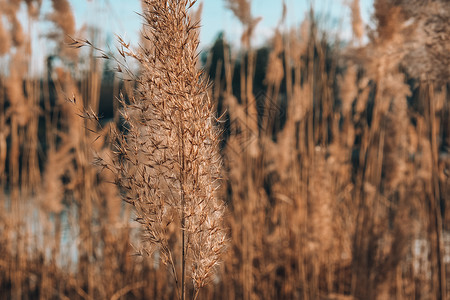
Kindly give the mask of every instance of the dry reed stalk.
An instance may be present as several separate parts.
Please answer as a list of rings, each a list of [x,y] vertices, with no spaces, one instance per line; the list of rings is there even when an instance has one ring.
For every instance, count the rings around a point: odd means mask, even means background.
[[[35,177],[39,177],[35,151],[37,129],[36,118],[32,118],[32,114],[38,112],[36,108],[36,90],[31,80],[27,80],[27,71],[29,66],[30,42],[26,37],[17,16],[21,1],[9,1],[1,4],[2,24],[5,19],[9,21],[9,32],[5,33],[4,28],[1,29],[5,44],[4,51],[8,51],[10,47],[14,47],[14,53],[11,53],[9,60],[9,75],[7,79],[2,81],[3,98],[1,103],[2,123],[6,125],[2,133],[2,138],[10,138],[5,140],[6,144],[1,155],[8,160],[8,167],[5,173],[8,185],[4,191],[2,183],[2,192],[10,196],[9,201],[5,201],[5,196],[1,199],[10,206],[5,208],[9,213],[9,221],[15,228],[15,233],[7,237],[9,246],[10,256],[13,260],[9,266],[11,270],[9,281],[14,287],[11,292],[11,297],[21,297],[26,291],[26,280],[28,264],[25,256],[30,249],[34,249],[30,243],[29,232],[26,222],[29,218],[30,211],[29,207],[30,203],[25,198],[31,195],[30,191],[35,191]],[[34,169],[28,176],[24,176],[25,172]],[[5,99],[9,102],[6,106]]]
[[[412,189],[405,177],[407,169],[406,159],[407,149],[413,149],[408,145],[407,130],[412,127],[407,123],[408,115],[405,98],[411,95],[410,88],[405,82],[404,76],[397,71],[400,64],[409,64],[408,69],[420,68],[423,60],[412,61],[409,57],[421,42],[420,33],[424,29],[432,33],[436,25],[445,32],[446,26],[439,23],[440,17],[433,19],[429,10],[423,14],[415,12],[420,6],[407,6],[403,3],[390,1],[377,1],[375,5],[375,15],[378,21],[377,33],[371,35],[372,39],[366,50],[379,54],[377,58],[370,63],[364,63],[371,74],[378,74],[373,78],[376,84],[376,91],[369,136],[366,142],[364,152],[366,156],[365,163],[367,170],[367,179],[377,187],[382,184],[385,194],[393,205],[400,205],[404,200],[405,191]],[[437,298],[445,297],[445,286],[442,262],[441,261],[442,253],[440,213],[436,213],[439,194],[439,189],[432,179],[430,184],[434,185],[434,190],[422,193],[429,204],[429,235],[431,248],[432,268],[437,277],[430,279]],[[434,101],[424,93],[419,97],[426,112],[433,111]],[[428,58],[438,53],[441,46],[448,44],[445,38],[443,43],[435,47],[430,43],[428,48],[437,50],[433,54],[427,53],[427,67],[434,65]],[[425,113],[430,133],[436,125],[435,113]],[[405,236],[410,237],[412,233],[404,230],[393,232],[397,240],[404,240]],[[390,254],[394,258],[403,252],[406,246],[398,244],[396,249],[391,249],[397,254]],[[431,72],[429,76],[438,82],[447,80],[445,75],[437,80],[435,78],[436,72]],[[433,145],[433,138],[438,132],[430,134],[430,141]],[[385,136],[377,133],[378,129],[386,131]],[[381,277],[375,280],[374,285],[380,284]],[[431,172],[426,177],[433,178],[435,172]],[[391,261],[390,271],[394,269],[394,262]],[[435,8],[442,4],[434,3],[431,7]],[[438,157],[431,152],[425,156]],[[384,238],[381,234],[378,238],[381,242]],[[402,120],[398,120],[399,114],[403,115]],[[396,111],[391,117],[391,109]],[[418,133],[421,126],[416,125]],[[401,208],[396,208],[391,214],[395,212]],[[383,269],[390,264],[385,263]],[[398,18],[391,17],[396,14]],[[380,148],[376,152],[375,147]]]
[[[407,53],[402,63],[408,71],[409,75],[413,77],[418,77],[422,80],[432,80],[440,85],[445,84],[450,76],[450,72],[447,67],[450,63],[450,27],[449,23],[450,13],[450,3],[447,1],[431,1],[427,2],[417,1],[399,1],[398,5],[401,7],[407,18],[415,24],[415,29],[414,34],[409,37],[409,43],[404,46],[407,48]]]
[[[284,46],[283,39],[280,32],[276,30],[273,42],[273,51],[270,53],[267,68],[265,82],[268,86],[267,90],[266,99],[274,99],[275,103],[271,103],[267,101],[265,101],[269,103],[264,103],[264,109],[263,118],[261,122],[261,127],[265,132],[270,134],[274,125],[273,123],[276,117],[274,114],[274,107],[277,107],[277,103],[279,98],[280,86],[284,77],[284,69],[282,57],[283,47]]]
[[[76,34],[75,19],[70,4],[68,0],[52,0],[52,5],[54,12],[47,16],[50,21],[54,22],[60,32],[56,32],[56,38],[59,43],[58,49],[60,53],[58,54],[63,58],[68,59],[73,62],[77,62],[79,49],[72,47],[67,46],[72,42],[71,38]]]
[[[7,120],[6,116],[3,112],[0,116],[0,125],[1,123],[0,130],[0,170],[0,187],[4,187],[5,174],[6,166],[6,160],[8,155],[8,151],[7,138],[10,133],[10,127],[6,124]],[[0,92],[0,106],[3,110],[5,106],[5,94],[2,88]],[[0,86],[3,86],[4,79],[3,76],[0,76]],[[3,194],[2,192],[0,198],[3,203]]]
[[[241,88],[241,96],[242,104],[238,104],[237,99],[230,95],[226,97],[232,125],[232,136],[228,139],[227,160],[229,171],[229,176],[233,202],[233,213],[234,217],[231,223],[232,232],[235,232],[233,242],[236,248],[242,249],[239,254],[242,267],[237,281],[242,281],[242,298],[249,299],[263,295],[274,295],[274,291],[270,289],[271,283],[264,279],[266,274],[270,274],[271,267],[267,270],[262,266],[273,266],[269,257],[277,257],[278,241],[283,239],[281,235],[278,239],[275,233],[268,238],[263,235],[268,225],[263,221],[268,217],[264,211],[273,210],[269,204],[269,200],[263,191],[261,179],[266,171],[255,159],[245,159],[249,153],[252,158],[259,157],[250,153],[259,153],[250,148],[247,141],[249,137],[245,132],[248,128],[245,121],[248,119],[257,120],[257,116],[252,116],[250,107],[246,112],[246,103],[245,99],[247,92],[242,93]],[[241,82],[245,83],[252,82],[248,77],[252,77],[251,66],[246,70],[250,70],[250,74],[246,71],[241,74]],[[272,145],[263,140],[265,147],[265,156],[273,152]],[[270,136],[270,130],[263,127],[261,134]],[[227,66],[228,62],[225,66],[226,74],[230,74],[231,67]],[[231,76],[227,75],[227,86],[231,86],[230,80]],[[259,145],[258,136],[254,141],[254,145]],[[263,122],[273,122],[272,118]],[[236,235],[240,230],[243,234]],[[269,240],[272,248],[267,244]],[[277,207],[272,208],[277,212]],[[253,105],[252,100],[248,104]],[[280,200],[283,198],[280,192]],[[270,109],[269,106],[263,109]],[[253,99],[249,97],[247,101]],[[276,85],[276,83],[268,82]]]
[[[59,68],[55,70],[56,75],[55,80],[59,87],[57,91],[57,102],[59,103],[60,109],[65,121],[62,124],[63,128],[58,130],[58,134],[62,141],[56,145],[52,141],[56,140],[57,136],[51,136],[49,144],[48,157],[46,163],[44,175],[44,185],[40,197],[43,209],[49,213],[60,213],[63,208],[62,202],[67,188],[63,186],[62,180],[62,176],[70,173],[74,174],[74,167],[72,164],[75,159],[73,149],[77,149],[80,145],[81,137],[83,133],[82,124],[82,120],[76,115],[83,105],[78,90],[70,76],[63,68]],[[76,107],[68,102],[67,94],[79,100]],[[71,178],[72,181],[77,179]],[[67,129],[67,133],[63,132]]]
[[[61,213],[64,207],[63,205],[63,201],[65,193],[65,189],[62,181],[62,177],[67,171],[74,157],[70,153],[70,147],[65,146],[59,149],[60,150],[49,149],[45,169],[43,176],[43,189],[40,195],[40,201],[43,211],[51,214],[53,213],[57,214]]]
[[[363,35],[364,35],[364,27],[363,22],[361,16],[360,9],[359,0],[353,0],[350,5],[352,20],[352,27],[354,38],[356,38],[359,43],[361,43]]]
[[[10,281],[12,285],[11,297],[20,297],[24,290],[24,283],[27,275],[24,271],[27,267],[27,262],[23,255],[28,247],[26,242],[26,229],[25,225],[27,203],[21,198],[22,190],[25,190],[27,182],[21,182],[21,163],[25,161],[23,148],[25,128],[29,125],[29,108],[23,88],[23,79],[26,73],[28,65],[28,61],[26,57],[27,52],[25,47],[19,47],[19,35],[22,36],[22,31],[15,37],[18,39],[13,42],[17,48],[15,53],[10,62],[9,68],[10,72],[9,77],[5,83],[5,93],[10,105],[5,113],[10,125],[10,148],[8,158],[9,191],[10,199],[10,204],[8,210],[10,217],[9,221],[16,229],[15,233],[9,237],[11,241],[11,256],[12,260],[11,267]],[[15,18],[14,9],[9,12],[11,18]]]
[[[0,56],[2,56],[8,53],[10,49],[11,45],[11,38],[9,32],[5,29],[2,18],[2,9],[0,9],[0,40],[2,41],[0,47]]]
[[[111,193],[101,194],[100,183],[106,178],[97,178],[97,169],[90,164],[93,160],[92,145],[99,142],[100,136],[94,133],[98,127],[98,120],[91,121],[91,117],[97,114],[99,103],[101,73],[98,69],[100,65],[93,59],[91,51],[90,65],[91,69],[88,73],[83,74],[86,79],[82,81],[80,87],[69,71],[63,68],[54,69],[54,77],[57,89],[57,99],[58,109],[61,115],[60,128],[57,133],[60,138],[60,142],[53,144],[54,152],[58,158],[52,162],[58,164],[64,161],[69,163],[59,166],[60,172],[47,176],[54,185],[60,187],[60,201],[72,194],[79,206],[77,210],[77,228],[79,228],[79,239],[83,242],[78,245],[78,256],[77,269],[85,292],[91,299],[96,295],[105,297],[114,293],[115,287],[103,290],[99,290],[94,279],[99,270],[104,270],[111,278],[113,273],[109,272],[113,266],[92,265],[92,261],[100,244],[105,245],[102,252],[106,257],[100,256],[105,260],[110,259],[113,251],[111,243],[115,243],[113,233],[115,228],[107,229],[106,220],[116,219],[111,215],[120,213],[115,205],[115,211],[106,212],[103,207],[104,203],[112,203],[118,198],[114,196],[115,189],[107,189]],[[54,12],[48,18],[53,21],[64,36],[58,35],[54,37],[62,46],[58,53],[64,59],[74,62],[78,60],[78,49],[67,45],[69,41],[73,42],[69,36],[75,34],[75,25],[70,5],[67,1],[53,1]],[[98,218],[104,218],[100,232],[94,229]],[[63,178],[63,174],[66,182],[61,189]],[[108,195],[113,197],[110,199],[104,199]],[[107,278],[106,282],[113,282]],[[105,235],[99,237],[101,232]],[[84,107],[89,107],[85,112]],[[57,138],[52,136],[50,140]]]
[[[13,235],[6,236],[11,247],[4,243],[11,251],[9,268],[11,272],[2,283],[14,285],[14,297],[27,297],[40,290],[39,296],[45,299],[62,292],[53,290],[53,283],[59,280],[56,272],[58,257],[64,249],[59,245],[63,237],[64,224],[59,218],[59,213],[63,207],[61,201],[67,192],[74,188],[86,187],[89,193],[95,192],[93,185],[79,183],[77,177],[92,180],[94,172],[77,173],[73,170],[85,167],[89,158],[79,153],[86,145],[82,143],[82,138],[71,141],[65,134],[64,122],[59,123],[56,112],[52,122],[50,118],[51,110],[47,110],[48,114],[47,141],[50,145],[49,159],[44,176],[48,194],[52,199],[43,199],[43,208],[48,213],[36,227],[34,233],[37,237],[39,229],[46,234],[36,239],[35,244],[29,244],[29,233],[21,221],[28,219],[26,214],[35,208],[31,206],[24,200],[30,187],[36,179],[40,180],[40,172],[36,157],[40,150],[46,150],[45,145],[37,145],[39,102],[40,91],[38,82],[27,78],[26,71],[29,66],[26,58],[30,57],[29,46],[15,15],[22,1],[1,1],[2,13],[7,14],[15,48],[10,63],[11,72],[6,84],[2,77],[1,122],[9,125],[2,127],[1,146],[2,144],[1,157],[5,156],[10,172],[1,174],[8,176],[8,185],[5,192],[11,191],[15,203],[18,195],[24,198],[20,210],[13,205],[14,216],[21,212],[20,218],[8,216],[11,224],[16,224]],[[66,89],[68,94],[60,94],[60,105],[65,108],[64,115],[70,120],[78,121],[78,117],[72,118],[76,111],[65,106],[68,96],[78,95],[77,90],[63,79],[64,71],[60,71],[58,81]],[[40,4],[40,1],[26,1],[30,16],[34,17]],[[84,133],[83,122],[73,123],[70,132],[77,136],[77,129]],[[89,282],[87,296],[92,295],[94,281],[91,275],[88,280],[77,274],[84,282]],[[84,219],[80,218],[81,222],[92,224],[95,220],[93,216],[89,215]],[[62,184],[63,174],[70,178],[70,184]],[[8,105],[4,103],[3,96],[6,89]],[[74,257],[66,254],[64,261],[69,261]],[[52,213],[55,217],[53,222],[47,222]],[[4,197],[2,188],[2,204],[8,204]],[[93,87],[91,95],[98,94]],[[99,249],[97,241],[92,248]],[[84,293],[80,287],[83,283],[78,286],[80,294]],[[39,281],[42,275],[42,281],[35,284],[36,277]],[[62,141],[52,143],[62,136]],[[2,230],[2,239],[7,234]],[[14,134],[8,130],[13,127]],[[50,260],[46,256],[51,253]],[[18,59],[21,54],[24,59]],[[38,196],[45,196],[44,192]],[[36,255],[29,255],[35,251]],[[90,97],[94,103],[94,97]],[[61,123],[62,127],[57,128]]]
[[[239,296],[245,299],[252,299],[258,297],[266,291],[266,281],[262,279],[266,271],[257,272],[264,268],[266,256],[263,231],[256,231],[256,225],[261,224],[264,228],[264,212],[267,202],[261,186],[262,175],[261,162],[261,149],[259,144],[261,140],[258,122],[257,100],[254,94],[254,81],[256,62],[256,53],[251,44],[254,30],[261,18],[254,18],[251,13],[251,0],[231,0],[226,3],[244,27],[241,39],[242,45],[240,69],[240,96],[238,101],[232,94],[232,76],[234,59],[232,54],[226,52],[225,68],[227,92],[225,102],[229,110],[230,120],[232,120],[231,136],[227,144],[226,155],[228,165],[233,203],[233,218],[230,222],[231,231],[236,235],[232,242],[236,249],[240,249],[239,262],[238,287],[237,291],[241,290]]]
[[[407,146],[407,135],[405,134],[409,125],[407,107],[407,96],[411,95],[409,88],[404,82],[403,76],[396,76],[397,82],[393,80],[391,82],[394,86],[392,94],[391,107],[386,115],[386,137],[384,149],[385,154],[383,158],[383,168],[385,175],[385,192],[388,196],[392,192],[396,191],[403,182],[406,174],[406,164],[407,154],[406,150]]]
[[[39,86],[36,80],[27,79],[28,74],[28,69],[31,63],[30,56],[31,52],[31,42],[24,32],[21,25],[17,19],[17,15],[20,7],[21,1],[6,1],[2,6],[2,12],[10,22],[9,33],[4,32],[3,38],[8,49],[13,46],[14,50],[9,61],[9,78],[5,81],[6,95],[10,103],[10,107],[6,113],[7,117],[11,119],[11,123],[17,123],[21,136],[27,137],[19,142],[23,150],[21,154],[21,163],[25,172],[20,172],[23,190],[25,194],[36,190],[37,182],[39,179],[38,162],[35,150],[37,147],[37,138],[38,118],[35,116],[39,114],[38,103],[39,99]],[[30,22],[33,22],[33,15],[30,15]],[[29,5],[33,6],[33,2],[29,0]],[[9,45],[9,39],[12,39],[12,45]],[[0,27],[0,32],[4,29]],[[27,176],[23,175],[27,172]]]
[[[251,0],[227,0],[228,7],[232,10],[235,15],[244,26],[244,30],[241,36],[241,40],[243,47],[243,51],[246,55],[241,64],[240,73],[240,99],[247,111],[244,121],[243,134],[244,138],[250,142],[249,147],[249,158],[256,158],[259,154],[259,149],[257,143],[259,133],[258,122],[258,115],[253,88],[253,82],[255,73],[256,55],[251,42],[255,28],[262,18],[258,17],[254,18],[251,13]]]
[[[123,108],[122,115],[126,123],[127,131],[124,135],[117,133],[116,138],[115,161],[111,164],[105,161],[101,163],[115,174],[117,184],[127,191],[126,201],[136,207],[137,221],[143,225],[145,240],[149,242],[150,248],[144,250],[150,253],[158,252],[164,263],[168,265],[175,279],[180,299],[185,299],[185,277],[190,276],[193,281],[196,299],[199,290],[211,277],[225,246],[225,234],[222,223],[223,205],[218,199],[215,192],[218,186],[220,159],[218,155],[218,132],[215,128],[211,102],[207,94],[207,84],[197,66],[198,24],[192,22],[188,12],[196,1],[179,0],[175,1],[149,0],[144,2],[143,16],[145,23],[143,37],[154,42],[151,49],[142,48],[135,52],[120,39],[122,57],[131,56],[139,62],[142,74],[137,80],[137,91],[128,104],[122,99]],[[177,243],[172,242],[172,232],[176,234]],[[177,247],[181,249],[179,258],[173,254],[178,252]]]
[[[24,41],[24,36],[22,27],[19,21],[18,22],[17,14],[20,8],[21,0],[14,0],[12,1],[8,1],[2,5],[4,13],[11,25],[10,34],[12,45],[15,47],[20,47]]]
[[[237,294],[247,299],[264,295],[280,295],[271,288],[279,284],[265,279],[268,273],[263,266],[267,265],[281,273],[273,277],[275,281],[285,281],[278,293],[290,291],[295,294],[295,279],[288,275],[299,276],[303,282],[304,297],[313,297],[317,291],[320,265],[326,262],[326,255],[317,254],[320,258],[312,261],[306,254],[302,246],[307,240],[305,235],[308,213],[303,211],[309,203],[313,206],[315,201],[307,202],[308,197],[306,180],[312,172],[313,168],[306,163],[313,157],[305,156],[300,164],[298,160],[298,153],[304,145],[303,129],[299,127],[305,115],[310,118],[313,106],[313,73],[311,73],[308,83],[302,86],[301,69],[303,65],[301,52],[292,51],[299,59],[292,62],[286,59],[286,66],[294,65],[295,75],[286,88],[289,94],[286,124],[277,137],[277,143],[273,143],[270,139],[262,139],[256,144],[264,147],[260,153],[264,153],[263,164],[253,160],[245,161],[244,158],[250,150],[245,137],[239,129],[246,117],[245,104],[239,104],[234,96],[226,96],[232,126],[226,154],[233,205],[233,219],[231,223],[232,232],[242,232],[237,237],[233,234],[233,242],[240,251],[235,252],[242,264],[241,272],[237,282],[242,281],[242,291]],[[289,262],[285,259],[290,257],[299,262],[297,267],[303,271],[293,275]],[[279,247],[291,240],[295,240],[296,249],[291,252]],[[261,134],[271,135],[271,127],[261,129]],[[312,227],[320,230],[322,222],[315,222]],[[289,216],[286,222],[281,221],[280,215]],[[272,81],[269,85],[269,91],[277,83]],[[290,230],[291,226],[296,228],[298,222],[299,231]],[[303,178],[296,173],[300,171],[305,174]],[[303,272],[307,267],[313,275],[307,273]],[[280,70],[286,74],[291,74],[291,71]],[[324,218],[320,221],[329,222],[329,218]],[[312,214],[321,214],[318,209]],[[269,103],[277,103],[272,98]],[[225,66],[226,71],[233,68]],[[330,238],[323,242],[331,242]],[[253,291],[261,291],[260,295]],[[295,97],[291,96],[294,89]],[[251,275],[255,280],[248,279]],[[331,279],[326,283],[330,286]],[[246,263],[253,260],[253,264]]]
[[[39,153],[35,150],[39,148],[39,118],[41,115],[40,104],[40,92],[41,92],[39,79],[30,78],[26,80],[24,89],[27,96],[28,116],[29,120],[26,129],[24,133],[25,137],[23,155],[23,164],[22,168],[25,170],[21,175],[21,180],[24,186],[24,194],[32,195],[36,193],[41,182],[41,173],[39,165]]]
[[[108,219],[108,224],[118,224],[120,218],[121,208],[121,200],[119,196],[119,192],[116,185],[112,184],[115,178],[114,174],[109,170],[104,170],[98,175],[101,176],[98,188],[99,189],[99,193],[106,202],[104,206],[106,210],[106,215]],[[104,146],[110,143],[111,136],[107,135],[107,131],[104,131],[100,137],[96,140],[94,144],[95,150],[96,155],[104,161],[112,163],[113,152],[109,149]],[[106,127],[110,133],[111,130],[110,127]]]

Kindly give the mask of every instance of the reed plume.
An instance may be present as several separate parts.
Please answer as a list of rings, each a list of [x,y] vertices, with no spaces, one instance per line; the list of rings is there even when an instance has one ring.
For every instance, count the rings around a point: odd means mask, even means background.
[[[364,27],[360,12],[360,7],[359,0],[353,0],[350,5],[352,21],[352,28],[354,37],[355,37],[360,43],[364,34]]]
[[[1,42],[0,47],[0,57],[8,53],[10,49],[11,45],[10,35],[8,31],[5,27],[2,20],[2,10],[0,7],[0,38]]]
[[[137,221],[143,225],[145,239],[151,247],[148,252],[158,252],[164,263],[170,267],[180,289],[179,298],[185,299],[185,276],[191,276],[196,292],[210,279],[224,249],[226,237],[222,222],[224,206],[216,196],[221,162],[218,152],[219,133],[214,124],[213,107],[207,92],[208,85],[198,67],[197,59],[198,35],[198,23],[192,23],[188,11],[197,1],[179,0],[175,1],[159,0],[148,0],[144,2],[143,16],[145,24],[143,31],[144,38],[152,41],[152,48],[141,48],[134,52],[122,41],[121,55],[135,57],[141,68],[141,74],[137,81],[136,95],[127,103],[122,98],[122,116],[126,123],[127,133],[117,135],[116,158],[114,164],[104,164],[117,175],[117,183],[127,191],[126,201],[136,207]],[[181,251],[180,257],[175,257],[177,244]],[[178,237],[173,242],[174,232]]]
[[[53,35],[55,39],[59,44],[58,50],[61,57],[76,62],[78,57],[78,51],[79,49],[67,46],[72,42],[71,38],[75,35],[76,31],[75,20],[71,7],[69,0],[52,0],[53,12],[46,17],[50,20],[55,23],[57,30]]]

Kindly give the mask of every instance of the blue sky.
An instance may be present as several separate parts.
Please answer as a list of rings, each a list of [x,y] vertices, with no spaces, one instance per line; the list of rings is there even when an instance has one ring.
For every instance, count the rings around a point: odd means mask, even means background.
[[[119,35],[131,41],[136,41],[141,22],[140,18],[136,13],[141,9],[139,0],[70,0],[75,13],[78,28],[84,24],[97,25],[107,32],[109,36]],[[203,0],[202,26],[200,39],[201,43],[200,47],[204,48],[213,42],[219,32],[223,30],[228,40],[238,43],[242,30],[240,23],[226,7],[226,0]],[[254,44],[261,44],[268,40],[272,35],[282,13],[282,0],[252,0],[252,12],[254,16],[259,16],[263,18],[256,28]],[[351,36],[350,25],[350,12],[347,6],[343,5],[347,0],[315,0],[316,10],[324,15],[324,21],[331,28],[340,32],[344,38]],[[285,0],[288,7],[287,16],[287,25],[292,26],[300,24],[311,3],[311,0]],[[361,6],[362,16],[365,21],[369,22],[372,10],[373,0],[361,0]],[[42,1],[46,4],[50,6],[50,1]]]
[[[75,15],[77,30],[86,25],[99,27],[108,45],[102,44],[97,44],[101,49],[115,48],[115,35],[119,35],[126,41],[136,45],[139,40],[139,32],[141,25],[141,17],[136,14],[141,11],[140,0],[69,0],[72,6]],[[226,38],[238,48],[242,31],[242,27],[240,23],[230,10],[226,9],[226,0],[197,0],[203,2],[202,26],[200,37],[200,49],[204,50],[213,43],[219,32],[224,31]],[[350,10],[343,2],[353,0],[316,0],[314,5],[317,12],[323,16],[321,23],[330,32],[338,33],[343,39],[351,39]],[[262,21],[257,25],[253,44],[259,46],[265,43],[273,36],[274,30],[281,17],[282,9],[282,0],[252,0],[252,12],[254,17],[262,16]],[[31,73],[40,74],[44,68],[45,54],[54,51],[55,44],[39,38],[48,32],[50,23],[45,21],[45,14],[51,12],[51,0],[43,0],[42,14],[41,20],[44,24],[31,27],[30,35],[34,37],[33,47],[40,51],[33,51],[33,60],[38,63],[32,64]],[[288,7],[286,23],[289,27],[300,25],[309,9],[312,0],[285,0]],[[372,12],[373,0],[360,0],[362,16],[366,24],[370,24],[370,16]],[[27,28],[25,6],[20,18],[23,25]],[[76,38],[90,37],[81,35]]]

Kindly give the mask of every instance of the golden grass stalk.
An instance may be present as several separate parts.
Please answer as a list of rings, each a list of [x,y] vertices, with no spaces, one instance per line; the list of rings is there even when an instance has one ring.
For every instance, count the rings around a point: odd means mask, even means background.
[[[8,53],[10,49],[11,45],[11,40],[9,32],[7,30],[3,24],[2,17],[2,12],[0,7],[0,42],[1,40],[0,47],[0,56],[2,56]]]
[[[353,0],[350,5],[351,10],[352,22],[352,28],[354,36],[360,43],[364,34],[364,25],[361,17],[359,0]]]
[[[197,65],[198,23],[191,23],[189,10],[197,1],[179,0],[175,1],[159,0],[146,0],[144,4],[143,16],[145,24],[143,37],[153,42],[152,49],[142,48],[135,53],[122,41],[121,55],[134,57],[140,65],[141,75],[137,80],[136,95],[127,103],[123,102],[122,116],[126,122],[127,134],[117,136],[116,161],[111,165],[106,164],[117,176],[117,183],[129,192],[125,200],[136,208],[137,220],[143,226],[146,240],[151,246],[150,252],[158,251],[164,263],[170,266],[180,292],[178,297],[185,300],[185,277],[191,276],[197,294],[200,287],[204,286],[211,277],[224,249],[226,237],[222,222],[224,206],[216,196],[221,162],[218,152],[219,133],[215,127],[212,104],[207,93],[207,83]],[[170,239],[174,229],[179,237],[181,252],[180,257],[175,257],[176,250]]]
[[[74,36],[76,30],[75,23],[75,19],[71,7],[69,0],[52,0],[52,5],[54,10],[48,17],[49,20],[55,23],[60,32],[58,36],[59,48],[60,54],[62,58],[69,59],[76,63],[78,56],[78,48],[72,48],[67,45],[72,41],[70,37]]]

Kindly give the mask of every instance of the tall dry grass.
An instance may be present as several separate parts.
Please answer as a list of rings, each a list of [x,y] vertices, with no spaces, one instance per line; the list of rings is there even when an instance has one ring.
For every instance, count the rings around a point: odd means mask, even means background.
[[[0,1],[0,55],[8,55],[6,72],[0,74],[0,225],[0,299],[225,299],[447,299],[449,292],[449,184],[450,112],[448,88],[448,4],[444,1],[405,1],[375,0],[372,27],[362,22],[358,0],[348,2],[354,36],[345,48],[318,23],[313,8],[299,27],[287,28],[284,11],[268,47],[256,48],[252,42],[260,18],[251,14],[252,1],[228,0],[227,5],[243,25],[242,48],[234,49],[222,38],[210,51],[206,66],[212,85],[198,66],[198,13],[191,17],[191,1],[144,0],[142,47],[134,48],[120,39],[120,54],[137,62],[139,73],[118,65],[124,76],[115,79],[120,116],[100,129],[98,116],[104,82],[101,62],[93,58],[97,53],[67,46],[73,36],[96,40],[78,31],[68,1],[52,1],[52,13],[47,16],[54,24],[54,32],[44,35],[58,45],[53,54],[62,59],[57,68],[49,61],[48,79],[29,76],[31,39],[16,17],[23,1]],[[31,21],[38,22],[41,1],[24,1]],[[82,55],[88,55],[88,72],[78,62]],[[220,136],[214,115],[223,123]],[[134,206],[120,204],[123,198]]]
[[[198,22],[192,22],[188,12],[196,1],[168,1],[154,0],[143,2],[143,17],[144,21],[143,38],[149,41],[148,46],[135,52],[122,41],[120,53],[124,58],[129,57],[136,59],[141,69],[141,74],[136,79],[136,92],[130,100],[121,99],[122,109],[121,113],[125,123],[126,133],[115,132],[114,161],[100,161],[100,165],[106,168],[116,175],[115,183],[127,192],[125,200],[134,206],[137,220],[142,226],[145,240],[149,245],[142,250],[150,254],[156,253],[171,272],[180,299],[185,299],[186,277],[192,278],[196,298],[199,291],[210,279],[225,247],[226,237],[222,222],[224,207],[216,193],[219,185],[221,161],[218,151],[219,135],[212,112],[213,107],[207,92],[207,82],[198,66]]]

